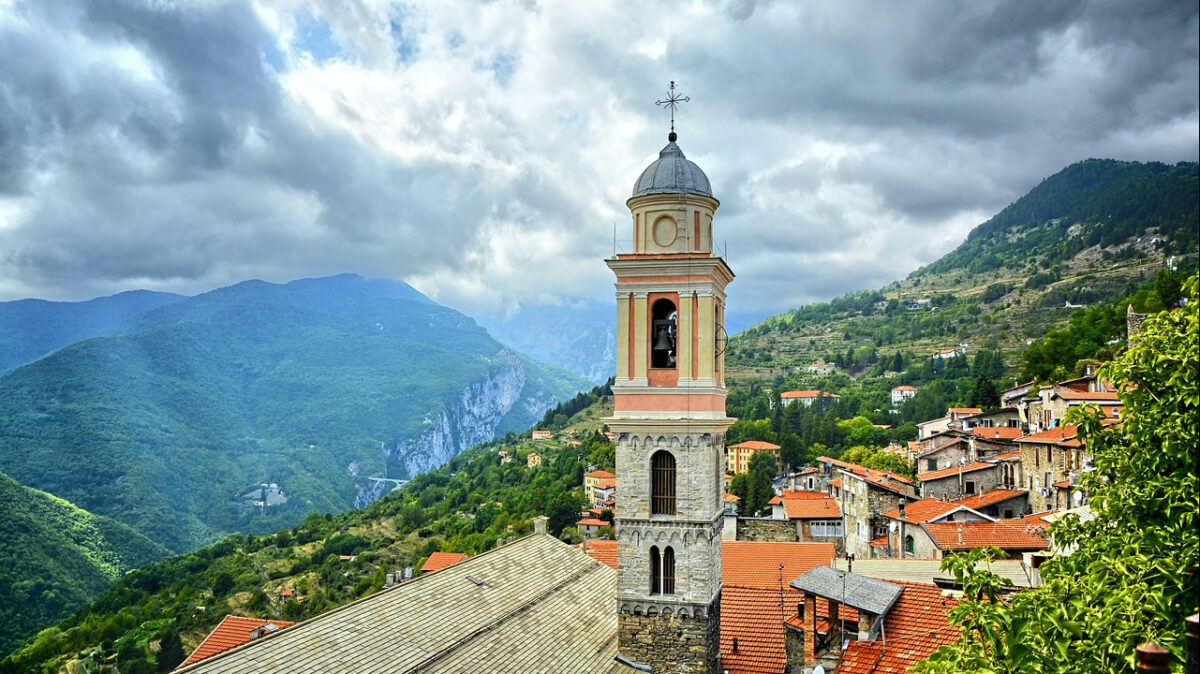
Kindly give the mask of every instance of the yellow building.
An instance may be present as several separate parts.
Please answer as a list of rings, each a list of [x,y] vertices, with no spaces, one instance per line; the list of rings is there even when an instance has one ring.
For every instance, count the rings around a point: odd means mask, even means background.
[[[527,456],[527,468],[534,468],[539,467],[543,464],[543,459],[541,455],[535,452],[530,452]]]
[[[751,458],[755,452],[773,451],[777,466],[777,473],[782,467],[782,462],[779,445],[763,441],[746,441],[728,447],[727,456],[727,471],[734,474],[747,472]]]

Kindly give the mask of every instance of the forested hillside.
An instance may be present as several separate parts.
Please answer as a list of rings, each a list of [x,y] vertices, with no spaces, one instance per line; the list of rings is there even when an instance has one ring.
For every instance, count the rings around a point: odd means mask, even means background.
[[[35,299],[0,302],[0,372],[11,369],[40,357],[69,344],[102,334],[128,319],[152,309],[185,300],[183,295],[137,290],[81,302],[53,302]]]
[[[90,513],[50,494],[20,485],[6,475],[0,475],[0,566],[0,652],[8,653],[29,635],[65,617],[71,610],[83,605],[118,579],[124,572],[163,557],[166,550],[143,535],[111,519]]]
[[[1078,309],[1125,298],[1169,266],[1179,278],[1196,267],[1198,211],[1200,207],[1200,170],[1195,162],[1171,165],[1091,159],[1071,166],[1046,180],[988,221],[975,228],[963,244],[939,260],[880,290],[852,292],[828,302],[808,305],[771,318],[731,339],[728,358],[732,377],[771,378],[781,376],[836,388],[846,380],[807,377],[806,367],[819,360],[835,365],[839,374],[851,377],[891,374],[901,383],[899,373],[915,363],[929,360],[936,351],[964,346],[969,354],[986,351],[999,353],[1014,377],[1027,343],[1064,324]]]
[[[578,390],[578,381],[508,351],[467,317],[430,301],[407,287],[344,276],[279,285],[248,281],[140,315],[111,335],[79,342],[0,377],[0,468],[26,485],[49,491],[91,511],[122,521],[179,553],[234,531],[266,532],[300,521],[308,512],[342,511],[381,495],[395,484],[369,478],[404,478],[441,464],[460,450],[509,430],[528,428],[550,406]]]
[[[302,523],[267,536],[232,535],[213,545],[133,571],[58,626],[44,631],[32,643],[0,662],[0,672],[59,672],[81,664],[87,671],[129,674],[170,670],[228,613],[295,620],[312,616],[382,588],[387,573],[407,567],[417,569],[432,552],[442,550],[475,554],[495,547],[501,540],[531,532],[533,516],[548,515],[550,531],[571,540],[579,535],[573,526],[583,505],[582,475],[591,466],[613,469],[613,445],[596,429],[597,410],[612,403],[606,387],[599,387],[546,414],[550,420],[562,415],[577,433],[548,441],[532,441],[529,433],[515,434],[475,447],[362,510],[339,514],[311,514]],[[529,468],[526,457],[533,451],[544,457],[540,467]],[[303,600],[281,596],[284,588],[294,589]]]

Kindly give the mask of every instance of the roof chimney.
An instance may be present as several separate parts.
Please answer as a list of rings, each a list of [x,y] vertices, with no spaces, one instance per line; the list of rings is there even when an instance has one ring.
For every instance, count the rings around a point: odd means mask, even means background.
[[[906,509],[906,503],[904,499],[899,500],[899,519],[905,519]]]
[[[957,527],[957,533],[958,545],[964,545],[964,526],[960,523]]]
[[[534,529],[535,534],[547,534],[547,527],[548,517],[544,516],[538,516],[534,518],[533,517]]]

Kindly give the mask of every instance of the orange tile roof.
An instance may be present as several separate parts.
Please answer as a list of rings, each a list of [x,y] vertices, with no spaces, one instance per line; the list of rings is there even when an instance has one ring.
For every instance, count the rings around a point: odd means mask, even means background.
[[[886,649],[882,639],[871,641],[854,641],[844,652],[837,668],[838,674],[900,674],[909,672],[916,663],[924,659],[940,646],[956,642],[961,631],[949,623],[948,612],[958,604],[958,599],[943,596],[941,589],[932,584],[898,581],[888,581],[903,587],[902,594],[885,617],[884,632],[887,636]]]
[[[282,629],[290,626],[296,623],[290,621],[258,619],[227,615],[212,631],[196,649],[179,667],[188,665],[249,642],[252,631],[267,624],[273,624]]]
[[[741,500],[739,497],[729,492],[724,492],[724,502],[729,503],[735,503]]]
[[[804,499],[785,498],[782,502],[787,519],[805,519],[838,518],[842,516],[836,500],[830,497],[818,499]]]
[[[973,472],[986,469],[991,469],[996,467],[994,463],[980,462],[976,462],[965,466],[960,467],[956,466],[925,473],[919,473],[918,477],[923,483],[931,480],[935,480],[964,473]]]
[[[611,522],[606,521],[594,518],[584,518],[577,521],[577,526],[594,526],[599,527],[608,526],[612,526]]]
[[[1001,489],[996,489],[986,493],[965,497],[953,502],[976,510],[1021,496],[1027,492]]]
[[[991,522],[922,523],[921,526],[940,549],[944,551],[968,550],[986,546],[993,546],[1006,550],[1041,550],[1049,547],[1048,543],[1043,537],[1032,532],[1025,525],[1003,520]],[[959,543],[958,534],[961,529],[963,536],[963,542]]]
[[[436,571],[458,563],[469,557],[464,553],[457,553],[437,551],[432,553],[420,569],[420,573],[428,573]]]
[[[752,440],[750,441],[745,441],[731,446],[730,449],[766,450],[779,450],[780,446],[769,442]]]
[[[887,536],[882,536],[871,540],[869,543],[872,547],[885,547],[889,545],[889,542]]]
[[[1017,439],[1017,442],[1051,444],[1073,447],[1078,447],[1083,446],[1081,442],[1077,440],[1076,435],[1077,427],[1072,425],[1063,425],[1034,434]]]
[[[992,461],[1014,459],[1020,459],[1020,450],[1014,450],[1004,453],[998,454],[990,458]]]
[[[744,587],[725,583],[722,589],[720,609],[720,651],[723,668],[730,672],[753,674],[778,674],[783,672],[786,666],[785,634],[783,626],[785,616],[795,615],[800,593],[789,586],[782,597],[778,588]]]
[[[594,485],[594,488],[604,489],[611,488],[615,488],[618,482],[614,479],[608,479],[598,483]]]
[[[855,464],[841,463],[840,468],[859,478],[876,485],[904,492],[903,488],[897,489],[889,482],[899,482],[902,486],[912,486],[913,482],[911,478],[890,471],[870,469]]]
[[[816,500],[828,498],[827,493],[822,491],[796,490],[783,490],[781,497],[784,499],[803,499]]]
[[[1073,400],[1092,401],[1105,401],[1120,402],[1117,392],[1082,392],[1069,389],[1055,391],[1054,395],[1069,401]]]
[[[614,569],[618,568],[618,542],[613,540],[607,540],[598,539],[587,541],[585,551],[588,555]],[[575,547],[584,547],[581,545]]]
[[[781,573],[785,587],[792,580],[818,566],[831,564],[836,555],[833,543],[760,542],[748,541],[723,541],[722,546],[722,583],[728,585],[772,588],[778,593]]]
[[[915,523],[928,522],[959,508],[959,505],[933,498],[923,498],[923,499],[906,504],[905,522]],[[899,508],[895,508],[885,513],[884,518],[899,519]]]
[[[949,412],[964,414],[968,414],[973,415],[982,413],[982,408],[970,407],[949,407]]]
[[[1025,435],[1021,428],[1015,427],[977,427],[970,430],[970,433],[980,438],[990,440],[998,439],[1003,440],[1014,440]]]
[[[902,385],[893,388],[892,391],[916,391],[917,389],[910,385]]]
[[[596,470],[585,474],[585,477],[605,479],[612,478],[616,477],[614,473],[604,470]]]
[[[1033,527],[1039,527],[1044,529],[1048,529],[1051,523],[1042,518],[1055,512],[1053,509],[1039,513],[1035,513],[1025,516],[1023,519],[1026,524]]]
[[[842,481],[839,477],[828,481],[828,484],[831,486],[842,487]]]

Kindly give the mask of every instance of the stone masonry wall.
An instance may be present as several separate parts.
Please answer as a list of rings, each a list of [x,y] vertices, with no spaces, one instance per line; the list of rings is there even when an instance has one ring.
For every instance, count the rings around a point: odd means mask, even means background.
[[[654,674],[719,674],[719,600],[708,606],[707,615],[690,616],[673,614],[651,615],[622,611],[618,617],[618,641],[621,645],[621,654],[632,661],[651,665]]]
[[[737,533],[737,540],[748,541],[791,542],[797,542],[796,524],[787,520],[759,519],[738,518]]]

